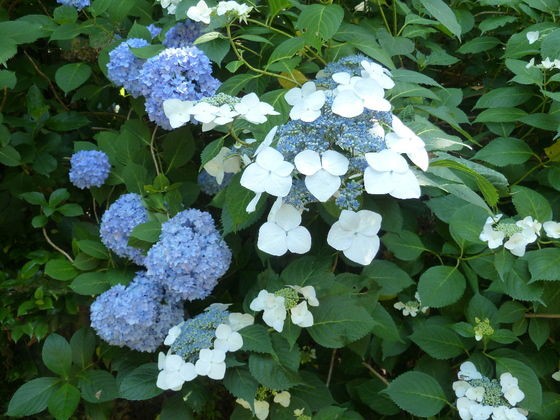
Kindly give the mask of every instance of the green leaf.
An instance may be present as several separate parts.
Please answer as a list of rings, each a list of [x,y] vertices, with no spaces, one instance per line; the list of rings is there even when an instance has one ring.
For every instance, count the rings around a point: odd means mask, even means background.
[[[150,221],[138,225],[131,231],[130,236],[131,238],[135,238],[145,242],[153,243],[157,242],[161,233],[161,222],[157,221]]]
[[[249,402],[253,402],[259,384],[251,375],[248,370],[241,368],[229,368],[226,372],[223,383],[226,388],[234,397],[243,399]]]
[[[70,345],[72,352],[72,359],[73,363],[83,368],[87,366],[90,363],[94,353],[95,352],[96,340],[94,332],[90,328],[84,327],[74,333],[70,340]]]
[[[54,279],[63,281],[67,281],[75,278],[78,272],[68,260],[59,258],[60,259],[49,260],[45,266],[45,274]]]
[[[72,362],[72,351],[70,345],[65,338],[57,334],[53,333],[46,338],[42,351],[42,360],[46,367],[51,371],[62,376],[68,376]]]
[[[537,412],[541,410],[542,400],[542,390],[541,385],[533,369],[522,362],[511,358],[501,357],[496,357],[496,374],[498,377],[503,373],[508,372],[518,380],[520,389],[524,392],[525,398],[517,405],[530,411]]]
[[[331,394],[324,381],[320,379],[317,375],[306,371],[299,372],[303,380],[302,384],[290,389],[290,393],[294,398],[298,398],[308,403],[311,409],[316,410],[334,403],[335,402]]]
[[[381,260],[376,259],[362,270],[362,275],[374,281],[380,288],[379,295],[389,297],[394,296],[406,288],[413,284],[413,282],[409,275],[395,264],[389,261]]]
[[[530,99],[534,94],[530,88],[522,86],[512,86],[510,87],[504,87],[493,89],[483,95],[477,102],[473,108],[495,108],[514,107],[524,103]]]
[[[527,68],[526,66],[527,62],[522,60],[506,59],[505,63],[508,68],[516,76],[511,80],[520,84],[527,85],[536,85],[541,86],[543,83],[543,73],[540,69],[535,67]]]
[[[418,285],[418,291],[422,304],[429,307],[438,308],[447,306],[453,304],[461,298],[465,290],[466,284],[466,279],[455,267],[447,266],[433,266],[424,272],[420,277]]]
[[[516,259],[513,265],[510,269],[506,277],[503,281],[494,281],[488,290],[504,293],[515,299],[523,301],[540,301],[544,290],[543,284],[537,283],[529,284],[530,275],[529,273],[527,261],[523,259]]]
[[[195,144],[191,130],[187,127],[182,127],[173,131],[164,137],[162,147],[162,157],[165,163],[167,163],[167,168],[166,173],[176,168],[182,167],[184,165],[189,162],[193,155],[195,150]]]
[[[515,122],[527,114],[525,111],[518,108],[508,107],[497,107],[493,108],[487,109],[480,113],[474,121],[476,123],[484,123],[507,122]]]
[[[326,5],[320,4],[314,4],[305,7],[299,16],[295,24],[295,28],[304,32],[303,38],[318,50],[321,46],[322,42],[326,41],[332,38],[339,28],[342,22],[344,15],[344,10],[338,4],[330,4]]]
[[[314,317],[314,322],[313,326],[307,329],[313,340],[323,347],[332,348],[340,348],[350,343],[358,340],[371,332],[375,324],[372,318],[369,314],[366,309],[356,304],[350,297],[338,296],[329,296],[320,300],[320,305],[312,310]]]
[[[547,221],[552,219],[552,210],[548,201],[545,197],[533,190],[526,187],[516,185],[511,188],[513,203],[520,217],[532,216],[534,218],[539,221]]]
[[[9,38],[4,38],[0,46],[0,63],[4,64],[11,58],[17,54],[17,45],[15,41]]]
[[[85,63],[73,63],[64,65],[57,69],[55,76],[55,80],[58,86],[66,93],[76,89],[85,83],[90,77],[92,73],[91,67]]]
[[[224,223],[224,234],[232,232],[237,232],[248,227],[257,221],[260,217],[266,200],[262,197],[259,200],[255,211],[249,214],[246,209],[248,204],[255,198],[255,193],[240,185],[241,172],[232,178],[226,190],[225,203],[222,215],[222,220]],[[228,224],[226,224],[224,214],[227,215]]]
[[[249,368],[252,376],[262,385],[274,390],[284,390],[301,383],[301,379],[295,371],[289,369],[270,356],[258,354],[251,354],[249,357]]]
[[[68,383],[64,383],[51,395],[48,401],[48,412],[58,420],[66,420],[71,417],[78,406],[80,401],[80,392],[76,387]]]
[[[483,33],[488,32],[511,23],[515,22],[518,18],[514,16],[496,16],[492,17],[486,18],[479,24],[479,30]]]
[[[420,2],[431,16],[432,16],[436,19],[454,35],[459,39],[462,31],[460,24],[457,22],[457,18],[451,8],[442,0],[420,0]]]
[[[26,383],[18,389],[10,400],[6,414],[15,417],[30,416],[38,413],[47,408],[49,398],[55,391],[60,379],[51,377],[40,377],[32,380]]]
[[[205,43],[197,46],[208,56],[208,58],[220,66],[223,59],[229,51],[231,47],[229,42],[227,39],[217,38]]]
[[[243,328],[239,333],[243,338],[243,351],[250,351],[260,353],[265,353],[270,354],[274,353],[271,340],[267,328],[261,325],[256,324]]]
[[[389,385],[386,391],[390,398],[394,402],[402,409],[416,416],[425,417],[435,416],[446,405],[446,398],[444,393],[437,381],[432,377],[422,372],[409,371],[394,379]]]
[[[416,344],[433,358],[444,360],[454,358],[464,353],[465,351],[463,343],[457,334],[448,327],[436,325],[418,324],[410,338]]]
[[[488,215],[480,208],[471,204],[466,204],[460,208],[454,213],[449,222],[449,226],[450,234],[461,249],[465,249],[470,244],[481,244],[479,237]]]
[[[89,119],[79,113],[72,111],[60,113],[48,119],[45,124],[48,128],[55,131],[59,131],[63,132],[76,130],[80,128],[88,125],[91,123]]]
[[[549,320],[545,319],[534,318],[529,320],[529,325],[528,330],[529,336],[535,345],[538,351],[545,344],[548,339],[550,335],[550,325]]]
[[[67,203],[57,208],[56,211],[66,217],[75,217],[80,216],[84,214],[83,210],[79,204],[75,203]]]
[[[388,341],[397,342],[402,342],[399,332],[398,328],[394,320],[384,306],[378,303],[379,304],[375,304],[373,309],[370,309],[370,314],[374,322],[374,326],[372,328],[372,333],[376,336]]]
[[[283,61],[291,58],[301,51],[305,46],[305,40],[300,37],[294,37],[286,40],[279,44],[273,51],[269,58],[268,63],[269,64],[279,61]]]
[[[403,229],[400,233],[388,233],[383,236],[382,239],[383,244],[399,259],[405,261],[415,261],[426,249],[418,236],[414,233]]]
[[[468,41],[464,43],[457,51],[462,54],[475,54],[489,50],[495,47],[502,42],[497,38],[492,36],[481,36]]]
[[[157,55],[165,49],[166,48],[162,45],[149,45],[147,46],[135,48],[130,48],[131,52],[137,57],[143,59],[148,59],[152,57]]]
[[[201,154],[201,168],[212,159],[218,155],[223,146],[223,138],[219,138],[211,142],[205,146]]]
[[[77,241],[78,247],[86,254],[95,258],[99,259],[104,260],[108,259],[109,255],[107,248],[99,241],[89,240],[81,240]]]
[[[119,394],[117,384],[115,377],[106,371],[100,370],[89,370],[80,378],[79,385],[82,397],[85,401],[92,403],[101,403],[114,400],[119,397]],[[154,384],[156,379],[154,377]]]
[[[17,80],[16,73],[12,71],[4,70],[0,70],[0,89],[9,88],[7,89],[12,89],[16,86]]]
[[[32,43],[44,35],[41,24],[33,22],[29,22],[22,20],[12,20],[10,21],[4,21],[0,22],[0,37],[2,40],[2,45],[8,38],[14,41],[18,44]]]
[[[6,145],[0,149],[0,164],[13,167],[21,165],[21,155],[14,147],[10,145]]]
[[[69,198],[70,198],[70,194],[67,189],[63,188],[59,188],[51,193],[49,197],[48,204],[49,206],[54,208],[56,207],[61,203]]]
[[[147,363],[138,367],[124,377],[119,388],[120,397],[130,400],[147,400],[161,394],[164,391],[156,387],[156,381],[159,371],[156,363]]]
[[[78,18],[78,13],[75,7],[71,6],[64,5],[56,8],[53,12],[53,19],[56,23],[60,24],[69,23],[74,23]]]
[[[527,252],[523,258],[528,261],[528,267],[531,274],[531,278],[530,283],[541,280],[548,281],[556,281],[560,280],[560,271],[558,268],[560,261],[560,248],[545,248],[539,250]]]
[[[493,140],[474,155],[474,159],[481,160],[497,166],[502,167],[509,165],[514,165],[523,163],[530,159],[533,155],[531,148],[523,141],[515,138],[510,138],[500,137]]]
[[[72,282],[69,286],[75,293],[82,295],[86,295],[91,296],[100,294],[104,292],[110,288],[111,284],[109,281],[105,272],[89,272],[78,275]]]

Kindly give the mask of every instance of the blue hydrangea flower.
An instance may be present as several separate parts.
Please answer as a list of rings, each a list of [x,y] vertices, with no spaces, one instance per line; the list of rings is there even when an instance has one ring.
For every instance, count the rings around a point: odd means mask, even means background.
[[[152,39],[156,38],[160,33],[161,33],[162,29],[154,24],[151,24],[147,26],[147,28],[151,35]]]
[[[361,72],[363,68],[360,63],[364,60],[371,62],[373,61],[361,53],[355,55],[347,56],[335,62],[328,63],[317,75],[316,81],[316,85],[323,88],[330,89],[336,88],[337,84],[331,77],[334,73],[343,72],[349,73],[352,76],[361,76]]]
[[[170,348],[171,353],[179,355],[188,362],[195,363],[198,358],[200,349],[210,348],[215,337],[215,331],[219,324],[227,323],[229,312],[220,305],[212,305],[205,311],[193,318],[187,320],[180,324],[181,331],[179,335],[172,344]]]
[[[309,191],[306,186],[303,179],[296,179],[293,183],[289,193],[282,201],[286,203],[292,205],[297,209],[301,211],[305,210],[307,205],[314,202],[318,201]]]
[[[179,48],[192,46],[193,42],[202,34],[202,28],[200,24],[190,20],[179,22],[174,26],[168,30],[162,43],[166,48]]]
[[[128,194],[124,194],[115,201],[102,216],[100,227],[100,234],[101,240],[105,246],[119,256],[127,258],[142,266],[145,257],[140,250],[128,245],[129,236],[133,229],[138,225],[148,221],[148,212],[144,206],[140,195],[132,193]]]
[[[103,151],[87,150],[83,150],[75,153],[71,156],[70,165],[69,178],[73,185],[81,189],[102,186],[108,178],[111,168],[108,156]]]
[[[138,48],[150,45],[146,40],[138,38],[132,38],[123,42],[109,53],[109,61],[107,65],[107,73],[110,80],[118,86],[124,87],[127,92],[134,97],[141,96],[143,86],[139,77],[141,69],[146,60],[136,57],[133,53],[130,48]]]
[[[71,6],[76,8],[77,10],[81,10],[86,7],[90,6],[90,0],[57,0],[57,3],[63,5]]]
[[[206,170],[202,170],[198,175],[197,182],[202,192],[208,195],[212,196],[216,195],[219,191],[223,190],[231,181],[233,177],[234,173],[225,173],[222,183],[218,184],[215,177],[211,176]]]
[[[162,287],[146,277],[144,272],[139,272],[128,286],[117,285],[97,297],[91,306],[91,326],[103,340],[112,345],[121,347],[126,346],[134,350],[145,352],[154,352],[162,343],[169,329],[183,320],[184,313],[181,305],[161,303],[164,298],[164,292]]]
[[[360,203],[357,199],[362,195],[363,187],[359,182],[351,181],[339,189],[339,194],[335,201],[336,205],[343,210],[349,210],[356,211],[360,208]]]
[[[146,98],[145,106],[150,120],[166,130],[172,129],[163,110],[163,101],[167,99],[198,100],[204,97],[213,95],[221,83],[211,75],[212,71],[210,60],[202,51],[195,47],[186,47],[184,48],[168,48],[157,55],[147,60],[140,72],[139,78],[143,84],[143,93]]]
[[[159,240],[148,252],[145,262],[148,276],[163,284],[169,298],[177,301],[203,299],[210,295],[218,280],[227,270],[231,261],[231,252],[216,229],[212,218],[209,213],[194,209],[190,209],[181,212],[162,225],[162,230]]]

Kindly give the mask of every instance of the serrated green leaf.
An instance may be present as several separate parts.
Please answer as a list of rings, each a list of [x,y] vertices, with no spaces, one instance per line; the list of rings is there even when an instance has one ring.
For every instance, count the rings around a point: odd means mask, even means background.
[[[286,40],[281,43],[274,49],[269,58],[268,63],[270,64],[275,62],[280,61],[286,60],[291,58],[299,52],[305,47],[305,39],[298,37],[294,37]]]
[[[390,398],[394,402],[402,409],[416,416],[425,417],[435,416],[445,405],[447,401],[444,393],[437,381],[432,377],[424,373],[411,371],[403,374],[391,381],[386,391]]]
[[[5,89],[3,88],[12,89],[16,86],[17,81],[17,77],[15,72],[6,70],[0,70],[0,89]]]
[[[114,400],[119,397],[119,393],[115,377],[106,371],[100,370],[89,370],[80,378],[79,385],[82,397],[85,401],[92,403],[101,403]]]
[[[239,332],[243,338],[243,351],[250,351],[260,353],[265,353],[270,354],[274,353],[271,340],[268,331],[265,327],[261,325],[255,324],[244,328]]]
[[[420,324],[414,329],[414,333],[409,338],[423,350],[435,359],[446,360],[456,357],[466,352],[463,343],[457,334],[449,328],[443,326]]]
[[[474,121],[476,123],[494,123],[515,122],[527,114],[524,110],[518,108],[508,107],[503,107],[501,108],[497,107],[493,108],[487,109],[481,112]]]
[[[251,375],[248,370],[241,368],[229,368],[226,372],[223,383],[226,388],[234,397],[243,399],[249,402],[253,402],[259,384]]]
[[[466,279],[455,267],[447,266],[433,266],[424,272],[420,277],[418,284],[418,291],[422,304],[429,307],[438,308],[447,306],[452,304],[461,298],[465,290],[466,284]]]
[[[426,249],[418,236],[414,233],[403,229],[400,233],[388,233],[383,236],[382,239],[383,244],[399,259],[405,261],[415,261]]]
[[[457,51],[462,54],[475,54],[489,50],[495,47],[502,42],[497,38],[492,36],[480,36],[482,37],[475,38],[464,43]]]
[[[483,109],[493,108],[514,107],[522,104],[529,100],[534,95],[530,88],[522,86],[512,86],[510,87],[504,87],[493,89],[483,95],[477,102],[474,107],[475,109],[485,108]]]
[[[460,25],[452,9],[442,0],[420,0],[420,2],[428,12],[432,16],[437,20],[445,27],[454,35],[458,38],[460,38],[462,30]]]
[[[227,215],[230,225],[224,224],[224,230],[225,234],[232,232],[237,232],[248,227],[257,221],[260,217],[266,200],[261,197],[257,203],[255,211],[248,213],[246,209],[248,205],[255,197],[255,193],[240,185],[241,173],[235,175],[231,180],[226,191],[225,202],[222,215],[222,220],[224,223],[224,213]]]
[[[523,163],[530,159],[534,154],[529,146],[524,141],[514,138],[507,138],[501,137],[493,140],[474,155],[474,159],[478,159],[500,167],[519,164]]]
[[[365,267],[362,271],[362,275],[372,280],[380,287],[379,294],[381,296],[394,296],[406,288],[410,286],[413,282],[409,275],[395,264],[391,262],[382,260],[374,260],[371,264]]]
[[[519,215],[523,218],[527,216],[531,216],[538,221],[547,221],[552,219],[552,209],[547,199],[537,192],[529,188],[517,185],[514,185],[511,189],[513,203]]]
[[[45,274],[54,279],[63,281],[67,281],[75,278],[78,272],[67,259],[57,259],[49,260],[45,266]]]
[[[66,420],[71,417],[78,406],[80,401],[80,393],[77,388],[69,383],[64,383],[53,392],[48,401],[48,412],[58,420]]]
[[[72,352],[72,359],[73,363],[84,368],[90,363],[95,351],[96,341],[95,335],[92,329],[84,327],[74,333],[70,340],[70,344]]]
[[[545,248],[540,250],[530,251],[525,254],[524,258],[528,263],[528,267],[531,274],[531,278],[530,283],[541,280],[548,281],[556,281],[560,280],[560,271],[558,268],[560,261],[560,249],[556,248]]]
[[[99,259],[103,260],[108,259],[109,253],[106,247],[100,242],[92,240],[81,240],[77,242],[78,246],[85,254],[93,257]]]
[[[549,320],[545,319],[534,318],[529,320],[529,324],[528,331],[530,339],[532,340],[538,351],[545,344],[548,339],[550,335],[550,324]]]
[[[69,373],[72,362],[72,351],[70,345],[65,338],[52,332],[46,339],[42,349],[42,360],[46,367],[52,372],[66,377]]]
[[[262,385],[274,390],[283,390],[288,389],[301,383],[301,379],[297,373],[287,368],[270,356],[258,354],[251,354],[249,357],[249,368],[252,376]]]
[[[121,398],[123,398],[134,401],[150,399],[160,394],[164,391],[156,386],[156,381],[159,371],[156,363],[147,363],[136,368],[125,376],[119,386],[119,394]]]
[[[520,389],[524,392],[525,398],[517,405],[530,411],[540,411],[542,403],[542,390],[541,385],[533,369],[522,362],[511,358],[501,357],[496,357],[496,374],[498,377],[503,373],[508,372],[518,380]]]
[[[337,31],[341,24],[344,16],[344,10],[338,4],[330,4],[326,5],[320,4],[314,4],[305,7],[299,16],[295,24],[296,28],[304,32],[303,36],[309,44],[313,45],[316,49],[320,49],[321,43],[332,38]]]
[[[32,380],[19,387],[10,400],[6,414],[15,417],[30,416],[38,413],[47,408],[49,398],[55,391],[60,379],[52,377],[40,377]]]

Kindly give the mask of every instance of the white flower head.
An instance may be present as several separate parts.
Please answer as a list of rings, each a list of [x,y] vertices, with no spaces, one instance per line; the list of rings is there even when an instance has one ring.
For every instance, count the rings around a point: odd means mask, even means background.
[[[277,403],[286,408],[290,405],[291,398],[291,394],[287,391],[283,391],[281,392],[277,392],[274,396],[273,402]]]
[[[181,327],[182,323],[178,324],[179,325],[173,326],[170,330],[169,328],[168,334],[165,339],[164,341],[164,345],[169,346],[171,346],[175,341],[180,334],[181,332]]]
[[[377,253],[379,249],[380,242],[377,234],[381,226],[381,216],[377,213],[367,210],[361,210],[357,212],[346,210],[342,210],[339,220],[332,225],[328,233],[327,239],[327,243],[334,248],[343,252],[348,259],[362,265],[369,265]]]
[[[468,382],[461,380],[453,382],[452,387],[457,397],[464,397],[467,390],[471,388],[471,386]]]
[[[482,379],[482,375],[481,373],[477,371],[476,367],[472,362],[466,361],[468,362],[464,362],[460,365],[460,369],[458,373],[458,377],[459,379],[467,381],[475,379]]]
[[[527,41],[528,39],[529,44],[533,44],[535,42],[539,39],[539,31],[530,31],[526,33]]]
[[[479,236],[479,239],[482,241],[488,242],[489,249],[493,249],[497,248],[502,245],[503,241],[505,237],[505,233],[497,230],[492,226],[499,221],[503,214],[499,214],[492,217],[488,217],[483,228],[483,230]]]
[[[548,221],[542,224],[546,234],[549,238],[558,239],[560,238],[560,222]]]
[[[301,286],[293,285],[288,286],[293,289],[304,297],[304,298],[310,306],[319,306],[319,301],[317,300],[315,288],[314,287],[310,285],[302,287]]]
[[[192,112],[195,102],[193,101],[184,101],[177,99],[168,99],[163,102],[163,109],[166,116],[169,120],[170,125],[172,128],[176,128],[180,127],[191,121]]]
[[[224,324],[220,324],[216,329],[215,334],[216,338],[213,344],[215,349],[221,350],[225,352],[234,352],[240,349],[243,345],[243,341],[242,337],[238,332],[234,331],[230,325]]]
[[[244,313],[230,313],[228,317],[228,323],[233,331],[238,331],[250,325],[254,325],[254,318],[252,315]]]
[[[275,256],[280,256],[289,251],[293,253],[303,254],[309,251],[311,247],[311,235],[305,227],[301,226],[301,212],[292,205],[285,203],[279,197],[273,206],[268,217],[268,221],[263,224],[259,229],[257,243],[257,247],[262,251]]]
[[[386,144],[389,150],[391,150],[400,154],[406,154],[411,161],[417,166],[424,171],[428,170],[429,161],[429,157],[425,147],[424,141],[418,136],[397,117],[393,114],[392,121],[392,126],[393,132],[387,134],[385,137]]]
[[[476,386],[478,387],[471,387],[465,391],[465,396],[470,399],[474,401],[481,402],[483,401],[485,392],[485,388],[481,386]]]
[[[263,321],[278,332],[282,332],[285,319],[286,319],[287,313],[285,306],[285,301],[284,297],[276,295],[265,290],[261,290],[258,295],[250,304],[250,309],[254,311],[263,311]]]
[[[514,406],[525,398],[525,394],[520,390],[518,386],[518,382],[517,378],[513,377],[510,372],[506,372],[501,374],[500,379],[500,383],[504,397],[512,406]]]
[[[292,323],[299,326],[303,328],[311,327],[314,321],[312,313],[308,310],[307,306],[307,302],[304,300],[298,304],[294,307],[290,309],[291,319]]]
[[[310,150],[304,150],[296,155],[294,159],[295,166],[299,172],[305,175],[305,184],[310,193],[322,202],[327,201],[339,188],[341,184],[340,176],[346,174],[349,165],[349,161],[345,156],[338,152],[332,150],[328,150],[320,154],[318,152]]]
[[[343,117],[350,118],[356,117],[363,113],[364,109],[368,109],[378,111],[388,111],[392,108],[390,102],[384,99],[384,89],[380,86],[378,82],[371,78],[353,77],[348,73],[344,72],[340,72],[332,75],[333,80],[339,84],[334,91],[335,95],[332,106],[332,112]]]
[[[287,103],[292,106],[292,108],[289,115],[292,120],[301,120],[305,122],[311,122],[316,120],[321,114],[321,109],[327,99],[323,91],[317,91],[315,83],[310,81],[304,84],[301,88],[296,87],[289,90],[284,96]]]
[[[386,149],[379,152],[373,153],[366,153],[365,156],[369,166],[364,170],[364,186],[366,191],[370,194],[389,194],[398,199],[419,198],[421,194],[420,186],[418,180],[414,174],[410,169],[405,159],[399,153]]]
[[[244,3],[240,4],[234,1],[230,0],[231,1],[220,1],[216,8],[216,15],[221,16],[226,14],[231,11],[233,15],[239,18],[239,21],[242,21],[246,23],[246,21],[252,8]]]
[[[218,349],[201,349],[199,353],[199,357],[195,364],[195,370],[198,375],[203,376],[207,376],[212,379],[217,380],[223,379],[226,371],[225,356],[225,351]]]
[[[213,9],[208,7],[204,0],[200,0],[195,6],[191,6],[187,11],[187,17],[196,22],[201,22],[205,24],[209,24],[211,19],[210,18]]]
[[[492,420],[526,420],[527,418],[521,409],[515,407],[511,408],[504,406],[493,407]]]
[[[534,242],[522,232],[517,232],[512,235],[504,244],[504,248],[508,249],[512,254],[519,257],[523,257],[525,255],[526,247],[529,243]]]
[[[370,78],[374,80],[384,89],[389,89],[394,88],[395,84],[391,77],[391,74],[389,70],[378,64],[364,59],[361,63],[362,68],[361,75],[364,78]]]
[[[266,115],[279,115],[279,113],[269,104],[265,102],[261,102],[255,93],[251,93],[241,98],[240,102],[235,105],[235,111],[242,117],[248,121],[255,124],[261,124],[267,121]]]
[[[191,363],[186,363],[180,355],[169,354],[165,355],[164,353],[160,352],[158,356],[158,368],[160,371],[156,382],[156,386],[161,389],[166,390],[170,389],[175,391],[179,391],[184,383],[185,382],[193,380],[198,375],[195,371],[195,366]]]
[[[517,226],[522,228],[523,230],[522,232],[530,242],[534,242],[540,234],[541,228],[542,228],[542,224],[536,220],[534,220],[530,215],[521,220],[516,222]]]
[[[203,166],[206,171],[212,176],[216,178],[216,181],[220,186],[223,181],[225,173],[238,173],[241,169],[241,160],[239,156],[231,153],[232,152],[228,147],[222,147],[218,154]]]
[[[202,131],[208,131],[220,125],[225,125],[233,121],[235,117],[239,115],[235,110],[233,110],[229,104],[224,104],[219,107],[205,102],[198,102],[190,111],[195,120],[202,123]]]

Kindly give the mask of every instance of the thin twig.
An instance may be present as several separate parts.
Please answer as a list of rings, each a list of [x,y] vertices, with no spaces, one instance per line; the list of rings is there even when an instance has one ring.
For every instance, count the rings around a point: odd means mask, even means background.
[[[361,364],[365,367],[373,374],[379,379],[387,386],[389,385],[389,383],[385,377],[384,377],[378,372],[370,365],[365,361]]]
[[[560,314],[544,314],[530,313],[526,313],[525,316],[525,318],[541,318],[556,319],[560,319]]]
[[[53,242],[48,235],[45,228],[43,227],[42,229],[43,235],[48,243],[56,250],[66,257],[72,264],[74,262],[72,258],[72,257]]]
[[[329,387],[332,377],[333,369],[334,369],[334,365],[336,354],[336,350],[335,348],[332,352],[331,357],[328,374],[327,376],[326,383],[326,387]]]
[[[0,104],[0,111],[1,113],[3,109],[7,100],[7,87],[4,87],[3,90],[3,98],[1,103]]]
[[[156,149],[154,144],[155,142],[155,138],[157,130],[157,126],[156,126],[153,131],[150,143],[150,150],[153,161],[155,166],[156,174],[159,176],[161,173],[156,155]]]
[[[56,99],[62,106],[65,110],[69,110],[69,109],[59,96],[56,90],[56,88],[53,84],[49,77],[42,72],[33,60],[29,54],[25,51],[24,50],[24,55],[27,57],[38,74],[45,79],[48,83]]]

